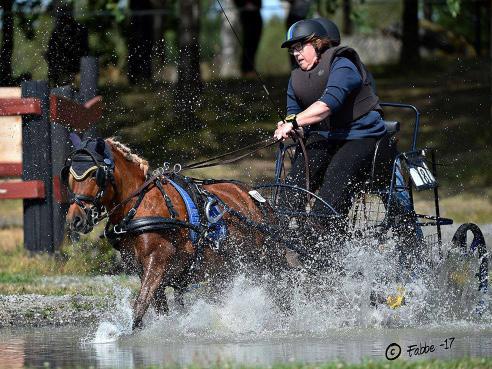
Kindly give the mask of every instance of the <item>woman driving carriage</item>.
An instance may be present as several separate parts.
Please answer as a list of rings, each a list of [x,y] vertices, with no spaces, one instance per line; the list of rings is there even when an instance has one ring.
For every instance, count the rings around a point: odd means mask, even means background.
[[[274,136],[279,139],[285,139],[292,135],[294,131],[301,131],[304,137],[310,175],[310,191],[319,190],[319,196],[331,205],[339,214],[347,215],[351,206],[352,198],[367,177],[377,141],[387,133],[378,102],[379,100],[371,86],[370,78],[356,51],[348,47],[339,46],[340,34],[335,24],[325,19],[311,19],[297,22],[289,28],[286,41],[282,44],[282,48],[288,47],[297,62],[298,67],[292,70],[287,92],[287,119],[278,123]],[[287,184],[305,187],[305,164],[302,150],[296,150],[292,168],[287,178]],[[325,211],[321,203],[316,202],[313,211],[322,213]]]

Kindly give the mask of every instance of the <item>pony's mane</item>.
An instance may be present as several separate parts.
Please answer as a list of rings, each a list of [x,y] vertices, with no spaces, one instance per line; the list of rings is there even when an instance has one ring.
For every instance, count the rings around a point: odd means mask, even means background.
[[[120,152],[125,159],[130,162],[137,164],[146,176],[149,167],[148,161],[138,156],[137,154],[133,153],[129,147],[118,141],[113,137],[106,140],[113,148]]]

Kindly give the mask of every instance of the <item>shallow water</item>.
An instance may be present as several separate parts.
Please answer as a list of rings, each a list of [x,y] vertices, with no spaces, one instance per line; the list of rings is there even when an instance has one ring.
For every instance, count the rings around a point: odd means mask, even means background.
[[[398,343],[402,348],[401,357],[406,359],[435,358],[451,359],[466,356],[479,357],[492,356],[492,328],[464,327],[455,327],[428,329],[364,329],[332,330],[322,337],[288,336],[271,338],[243,339],[240,334],[234,339],[215,339],[211,337],[174,338],[142,332],[132,337],[120,337],[117,341],[109,343],[82,343],[90,332],[87,328],[51,328],[20,330],[5,330],[0,333],[0,367],[5,368],[20,368],[24,367],[45,368],[48,362],[50,367],[65,367],[76,366],[82,368],[133,368],[149,365],[200,363],[205,365],[218,362],[229,361],[254,364],[267,364],[298,361],[314,363],[338,359],[350,362],[359,362],[364,359],[384,360],[387,347],[392,343]],[[435,345],[434,352],[410,358],[407,351],[408,345],[419,344]],[[450,348],[445,349],[446,341]],[[450,346],[451,338],[455,338]]]
[[[404,282],[396,282],[401,273],[391,244],[381,249],[378,244],[366,243],[347,245],[343,259],[344,275],[335,272],[313,277],[304,273],[294,273],[280,282],[291,298],[289,313],[280,310],[264,284],[241,274],[237,276],[219,299],[207,299],[206,285],[191,291],[185,295],[186,310],[180,312],[173,308],[172,294],[169,290],[171,314],[159,319],[151,309],[145,317],[143,329],[131,334],[131,301],[130,290],[118,284],[117,278],[113,280],[115,300],[108,304],[107,311],[90,327],[39,328],[0,330],[0,368],[45,367],[48,362],[50,367],[68,366],[106,368],[112,367],[131,368],[148,365],[197,363],[206,364],[228,361],[255,364],[271,364],[277,362],[320,362],[338,359],[350,362],[359,362],[364,359],[387,360],[386,355],[396,354],[394,343],[401,347],[400,359],[475,357],[492,356],[492,306],[489,296],[477,291],[475,259],[466,260],[448,250],[446,259],[433,270],[422,270],[420,274],[407,276]],[[403,285],[407,303],[394,310],[383,304],[371,306],[369,297],[372,290],[386,296],[393,294]],[[431,344],[434,351],[415,356],[415,349],[429,352]],[[492,228],[485,227],[486,238],[490,239]]]

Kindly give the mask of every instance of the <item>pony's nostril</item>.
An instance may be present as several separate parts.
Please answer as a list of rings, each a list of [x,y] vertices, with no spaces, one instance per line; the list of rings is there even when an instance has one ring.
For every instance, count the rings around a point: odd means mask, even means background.
[[[77,230],[77,229],[81,229],[83,226],[83,221],[81,217],[77,216],[73,218],[73,228]]]

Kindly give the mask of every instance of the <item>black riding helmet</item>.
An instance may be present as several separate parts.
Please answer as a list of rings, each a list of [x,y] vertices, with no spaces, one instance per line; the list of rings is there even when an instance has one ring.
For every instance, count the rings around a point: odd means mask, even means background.
[[[326,36],[334,43],[334,46],[338,46],[340,44],[341,40],[340,32],[336,24],[330,20],[325,18],[316,18],[312,20],[315,21],[322,25],[326,32]]]
[[[304,41],[308,39],[313,36],[324,37],[328,37],[326,30],[322,24],[311,19],[307,20],[301,20],[293,24],[289,29],[286,36],[286,41],[282,43],[281,47],[284,48],[289,47],[295,43]]]

